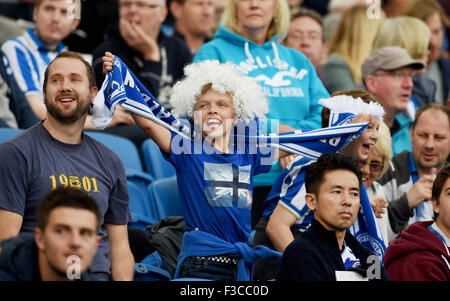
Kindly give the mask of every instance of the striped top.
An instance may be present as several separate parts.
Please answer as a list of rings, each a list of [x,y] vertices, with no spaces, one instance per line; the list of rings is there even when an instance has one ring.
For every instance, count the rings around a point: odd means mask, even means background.
[[[9,40],[4,43],[1,48],[8,58],[16,80],[19,86],[26,96],[31,95],[38,95],[42,97],[42,89],[44,78],[45,69],[56,56],[61,52],[67,50],[67,49],[62,42],[59,43],[57,49],[53,51],[48,50],[39,39],[35,33],[33,28],[30,28],[20,36]]]

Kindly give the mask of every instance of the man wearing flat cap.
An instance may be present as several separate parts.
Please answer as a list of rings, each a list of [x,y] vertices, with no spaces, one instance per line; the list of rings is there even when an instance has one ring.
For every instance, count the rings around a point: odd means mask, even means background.
[[[373,51],[369,57],[367,57],[362,66],[362,70],[363,82],[365,89],[374,95],[383,107],[386,113],[384,117],[385,123],[389,126],[392,138],[393,155],[405,150],[411,151],[411,143],[409,137],[409,128],[411,124],[410,120],[400,114],[406,110],[412,94],[413,84],[413,77],[416,71],[425,67],[423,63],[417,60],[413,60],[404,48],[391,46],[377,49]]]

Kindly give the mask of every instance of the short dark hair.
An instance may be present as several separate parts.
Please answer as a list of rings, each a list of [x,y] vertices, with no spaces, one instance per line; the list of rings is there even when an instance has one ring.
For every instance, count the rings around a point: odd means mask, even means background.
[[[71,188],[57,187],[45,196],[37,210],[37,227],[44,230],[48,222],[49,215],[53,209],[60,207],[66,207],[78,209],[82,209],[90,211],[95,214],[97,222],[97,231],[100,226],[100,214],[98,206],[95,200],[89,195],[83,191]]]
[[[418,120],[422,114],[426,111],[431,110],[437,110],[442,112],[447,115],[447,116],[449,123],[449,127],[450,125],[450,108],[447,107],[439,103],[436,103],[432,102],[434,103],[429,103],[419,108],[415,113],[415,117],[410,128],[413,129],[416,127]]]
[[[432,199],[436,201],[439,205],[440,199],[440,195],[442,191],[444,185],[447,180],[450,176],[450,164],[448,164],[440,170],[435,179],[432,186]],[[434,213],[434,221],[438,215],[437,213]]]
[[[361,191],[362,183],[362,174],[360,169],[356,161],[352,158],[348,156],[343,155],[339,153],[330,153],[328,154],[323,154],[313,163],[306,168],[304,180],[306,191],[308,193],[312,193],[317,195],[320,187],[324,180],[324,176],[325,172],[329,171],[338,170],[347,170],[353,172],[357,176],[359,183],[359,188]]]
[[[90,88],[95,87],[96,87],[96,84],[95,73],[91,65],[85,60],[83,56],[75,52],[69,51],[65,51],[60,53],[50,62],[50,63],[47,67],[44,74],[43,90],[45,91],[47,86],[49,69],[53,62],[60,58],[72,58],[80,60],[86,67],[87,77],[88,75],[89,86]]]
[[[356,98],[360,98],[366,103],[374,102],[378,103],[378,101],[374,95],[366,90],[362,89],[350,89],[346,90],[342,90],[336,91],[330,95],[332,96],[332,97],[341,95],[345,95],[350,96]],[[330,111],[327,107],[323,107],[322,110],[321,114],[322,122],[322,128],[328,127],[329,121]]]
[[[297,7],[291,10],[291,21],[298,18],[304,17],[308,17],[316,21],[320,26],[323,30],[323,22],[324,24],[323,18],[319,13],[314,10],[303,7]],[[324,39],[324,35],[322,31],[322,39]]]

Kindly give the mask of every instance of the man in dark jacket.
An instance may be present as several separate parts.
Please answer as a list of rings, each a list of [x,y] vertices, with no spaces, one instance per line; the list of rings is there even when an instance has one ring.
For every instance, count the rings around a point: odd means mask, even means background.
[[[323,155],[315,162],[308,166],[305,173],[306,201],[308,206],[314,213],[314,218],[309,229],[297,238],[288,246],[283,254],[278,280],[313,281],[360,280],[388,279],[380,259],[363,246],[347,229],[352,226],[356,219],[360,203],[360,194],[362,183],[362,177],[361,172],[355,160],[337,153]]]
[[[3,241],[0,245],[0,281],[40,281],[87,280],[96,280],[94,275],[88,269],[101,240],[97,234],[100,223],[100,217],[97,204],[89,195],[78,190],[63,188],[57,188],[47,195],[42,202],[37,212],[37,227],[34,233],[23,233],[16,237]]]
[[[184,67],[193,60],[189,49],[181,39],[167,36],[161,31],[161,26],[167,14],[166,0],[119,0],[119,20],[110,25],[105,34],[105,39],[93,52],[93,67],[99,90],[105,77],[102,71],[103,64],[102,59],[106,51],[113,53],[123,61],[145,86],[167,109],[171,109],[168,101],[171,94],[172,86],[184,75]],[[121,121],[115,126],[107,128],[105,132],[125,137],[133,141],[138,148],[148,137],[135,123],[129,112],[117,107]]]
[[[93,62],[98,88],[100,88],[105,76],[102,72],[102,58],[106,51],[113,53],[121,59],[147,88],[162,104],[166,105],[171,93],[171,88],[177,80],[181,78],[184,73],[183,68],[192,61],[190,51],[184,42],[176,38],[165,36],[161,29],[161,25],[167,14],[166,0],[119,0],[119,20],[111,25],[106,32],[104,42],[95,49],[93,55]]]
[[[387,249],[384,260],[387,272],[392,280],[405,281],[450,281],[450,171],[450,165],[446,165],[438,174],[433,184],[432,191],[432,199],[435,216],[434,221],[427,221],[415,223],[402,232],[401,236],[393,241],[391,243]]]

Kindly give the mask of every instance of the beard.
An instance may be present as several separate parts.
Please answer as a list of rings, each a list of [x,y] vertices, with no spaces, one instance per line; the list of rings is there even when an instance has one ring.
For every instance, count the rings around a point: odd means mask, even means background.
[[[51,103],[46,97],[44,101],[47,108],[47,112],[56,120],[64,124],[71,124],[75,122],[84,116],[88,111],[91,103],[85,99],[80,99],[77,97],[76,107],[69,111],[64,111],[56,104],[56,100]],[[90,92],[87,99],[92,99]]]

